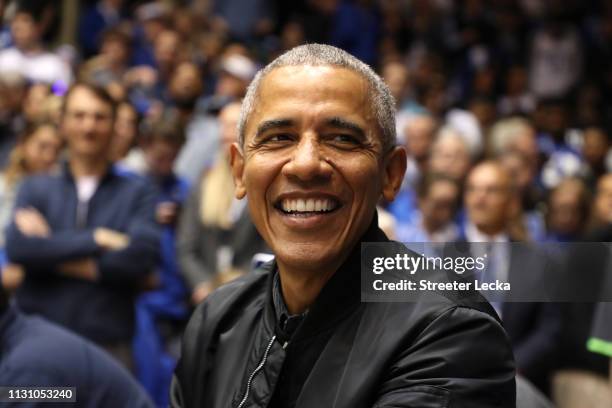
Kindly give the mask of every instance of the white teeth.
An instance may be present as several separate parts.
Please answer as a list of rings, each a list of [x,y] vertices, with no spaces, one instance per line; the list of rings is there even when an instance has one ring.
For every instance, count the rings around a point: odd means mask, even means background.
[[[315,212],[330,211],[334,209],[335,207],[334,201],[327,199],[286,199],[281,202],[281,207],[283,211],[288,212]]]

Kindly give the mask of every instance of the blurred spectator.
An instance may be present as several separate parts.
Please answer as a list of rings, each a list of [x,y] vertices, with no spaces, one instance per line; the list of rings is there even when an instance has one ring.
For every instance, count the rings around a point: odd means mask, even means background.
[[[4,231],[10,222],[13,207],[20,184],[26,177],[34,174],[50,172],[56,164],[62,145],[62,141],[58,129],[52,124],[48,122],[43,122],[29,125],[24,131],[17,144],[11,153],[8,165],[0,176],[0,249],[5,246]]]
[[[139,6],[135,12],[135,18],[134,43],[132,59],[132,65],[137,66],[147,65],[153,67],[155,66],[154,48],[153,43],[162,31],[170,28],[170,11],[166,3],[158,1],[146,1]]]
[[[269,0],[212,0],[213,23],[217,31],[227,32],[232,39],[248,43],[261,38],[270,33],[274,27],[274,11],[273,2]]]
[[[592,221],[592,227],[595,228],[605,226],[612,224],[612,173],[608,173],[601,176],[598,180],[593,206]]]
[[[550,9],[545,22],[534,34],[530,46],[531,50],[529,80],[530,78],[530,89],[537,98],[565,97],[577,84],[582,68],[582,56],[583,52],[578,31],[570,22],[569,10],[564,7],[563,2],[556,1],[550,3]]]
[[[30,177],[22,183],[16,201],[14,219],[7,232],[7,253],[9,260],[22,266],[25,271],[25,279],[16,293],[17,303],[23,311],[44,316],[98,343],[128,367],[132,366],[131,340],[134,328],[134,299],[138,289],[154,267],[159,251],[158,231],[154,221],[154,190],[144,181],[119,175],[109,163],[107,158],[115,119],[115,105],[108,93],[94,85],[78,83],[67,92],[61,124],[61,132],[68,145],[68,159],[59,175]]]
[[[305,0],[302,9],[298,9],[296,18],[301,24],[303,28],[306,42],[323,43],[329,43],[330,39],[330,33],[333,28],[335,15],[341,0]]]
[[[458,238],[458,228],[453,219],[458,206],[461,191],[457,181],[447,176],[428,174],[420,180],[417,192],[418,196],[418,212],[409,223],[397,228],[397,240],[403,242],[434,242],[438,243],[453,242]]]
[[[175,168],[176,173],[193,184],[197,184],[202,171],[212,165],[220,142],[220,131],[216,115],[223,106],[233,101],[239,100],[245,95],[248,84],[256,74],[257,69],[252,59],[244,55],[233,52],[223,57],[221,61],[220,71],[214,94],[199,101],[193,116],[187,125],[187,142],[179,154]],[[241,53],[241,47],[236,48]],[[196,84],[191,84],[191,90]]]
[[[438,131],[432,150],[430,158],[429,167],[430,171],[436,173],[443,174],[453,178],[462,184],[472,164],[472,160],[469,148],[463,137],[453,130],[446,126]]]
[[[22,282],[24,275],[24,271],[19,265],[7,263],[4,252],[5,242],[5,231],[10,223],[18,189],[23,179],[28,176],[51,171],[56,163],[61,149],[62,143],[59,133],[53,124],[46,122],[31,125],[26,129],[11,153],[9,164],[0,176],[0,271],[1,279],[0,286],[10,291],[16,290]]]
[[[84,9],[81,13],[79,20],[79,38],[82,51],[85,57],[89,57],[94,55],[98,52],[102,37],[103,32],[119,24],[122,18],[122,7],[125,0],[99,0],[94,4]]]
[[[301,45],[305,43],[305,37],[304,30],[302,26],[299,22],[295,21],[290,21],[285,25],[283,29],[280,37],[281,45],[280,49],[281,53],[289,50],[297,46]]]
[[[329,44],[333,45],[345,50],[366,63],[370,65],[376,65],[378,56],[377,51],[377,45],[380,40],[381,34],[381,23],[379,10],[375,1],[371,0],[357,0],[352,2],[346,1],[340,2],[335,14],[329,40]]]
[[[409,73],[407,66],[400,61],[393,60],[385,63],[382,68],[381,72],[383,78],[395,100],[399,111],[405,108],[410,101],[411,94]]]
[[[396,198],[393,202],[388,204],[388,209],[393,216],[401,223],[405,223],[412,222],[413,215],[416,210],[417,202],[415,193],[415,189],[422,176],[427,170],[429,163],[431,148],[438,124],[434,117],[426,113],[406,113],[398,123],[402,128],[398,138],[406,147],[408,154],[408,159],[407,168],[402,187]]]
[[[245,201],[234,198],[233,181],[229,160],[229,148],[237,139],[237,125],[240,112],[240,103],[233,103],[226,106],[220,113],[221,143],[214,165],[203,173],[199,183],[195,186],[182,215],[179,226],[178,248],[180,264],[186,280],[191,290],[193,303],[198,304],[212,291],[223,274],[229,273],[234,275],[236,269],[242,272],[246,271],[250,266],[253,255],[263,250],[265,245],[250,220]]]
[[[539,154],[535,130],[531,123],[526,119],[518,117],[512,117],[500,120],[492,127],[488,141],[487,150],[489,157],[495,157],[500,155],[507,151],[512,150],[519,152],[526,157],[529,161],[533,171],[537,171],[538,167]]]
[[[116,100],[125,99],[124,76],[128,71],[131,56],[132,44],[130,36],[121,29],[116,28],[106,31],[101,34],[101,44],[99,53],[91,58],[83,64],[79,74],[81,80],[94,82],[106,88]]]
[[[14,46],[0,51],[0,74],[11,72],[19,72],[29,80],[35,82],[44,82],[50,84],[60,84],[67,87],[72,81],[72,73],[70,67],[57,55],[45,50],[42,40],[41,15],[44,10],[35,10],[19,5],[14,16],[11,21],[11,32]]]
[[[147,124],[144,131],[143,150],[147,166],[146,177],[148,182],[156,186],[159,193],[156,200],[156,221],[162,226],[161,249],[161,259],[157,269],[158,281],[155,289],[142,294],[136,303],[137,327],[134,339],[134,353],[138,379],[145,387],[159,407],[167,407],[169,402],[167,393],[178,354],[177,347],[183,327],[189,315],[188,293],[179,268],[176,252],[176,225],[182,206],[188,195],[188,183],[173,173],[173,165],[179,151],[185,140],[184,130],[176,118],[164,116],[159,120]]]
[[[610,148],[610,140],[604,129],[600,127],[590,127],[584,130],[583,136],[582,155],[584,162],[584,168],[582,174],[590,187],[594,187],[598,179],[607,173],[612,172],[612,151]]]
[[[582,167],[581,159],[575,146],[569,144],[571,131],[569,131],[570,117],[567,104],[564,100],[556,99],[541,101],[534,115],[536,119],[536,123],[538,130],[538,144],[540,152],[545,160],[542,167],[539,181],[545,187],[549,189],[554,187],[565,178],[570,177],[578,176]]]
[[[536,265],[545,265],[542,255],[524,246],[509,246],[510,241],[516,239],[511,232],[510,228],[514,212],[514,202],[512,182],[510,175],[499,163],[488,161],[476,165],[471,171],[467,179],[464,199],[468,217],[467,224],[464,231],[464,239],[470,242],[482,242],[492,244],[487,252],[495,276],[489,278],[510,282],[516,279],[520,282],[520,276],[527,271],[531,273],[542,270]],[[549,303],[505,302],[493,302],[500,315],[513,346],[517,370],[545,393],[549,390],[551,373],[556,361],[557,341],[561,326],[561,311],[557,305]]]
[[[184,60],[185,56],[180,37],[177,31],[169,29],[164,29],[155,37],[153,45],[154,59],[152,66],[146,65],[142,65],[132,68],[125,74],[124,78],[125,84],[129,90],[130,99],[140,113],[149,114],[155,109],[159,112],[163,110],[163,107],[158,105],[165,102],[169,82],[177,66]]]
[[[539,192],[535,189],[534,184],[536,176],[536,170],[535,163],[531,162],[527,156],[517,150],[507,150],[498,157],[500,163],[510,175],[513,181],[515,194],[516,194],[518,206],[516,210],[516,225],[517,233],[532,241],[541,241],[545,239],[546,233],[546,229],[543,218],[541,214],[541,208],[537,208],[540,199]]]
[[[478,158],[482,153],[484,149],[484,130],[478,116],[469,110],[456,108],[451,110],[446,114],[445,121],[446,127],[452,129],[456,135],[463,139],[467,147],[472,158]]]
[[[48,100],[51,94],[51,89],[49,85],[40,83],[38,84],[34,84],[29,87],[22,105],[22,112],[26,123],[36,123],[50,120],[48,108]]]
[[[185,125],[192,119],[198,100],[203,90],[202,76],[199,68],[196,64],[187,61],[178,64],[171,77],[168,86],[168,104],[175,109],[182,124]]]
[[[578,240],[585,231],[586,226],[589,214],[591,198],[586,185],[579,178],[569,178],[564,180],[551,191],[548,199],[547,222],[547,230],[548,228],[547,240],[555,242],[568,242]]]
[[[17,137],[23,130],[25,126],[25,119],[21,110],[27,90],[27,85],[23,76],[16,72],[11,73],[0,73],[0,169],[6,165],[10,152],[15,144]]]
[[[516,199],[513,195],[513,182],[506,170],[498,162],[485,162],[475,166],[470,173],[469,179],[466,184],[464,199],[468,217],[468,222],[465,228],[465,237],[471,242],[507,242],[516,237],[510,237],[508,229],[511,220]]]
[[[405,181],[410,187],[414,187],[419,180],[421,174],[427,171],[433,140],[438,127],[438,123],[435,118],[428,114],[422,114],[412,114],[406,115],[403,128],[399,134],[399,138],[406,147],[408,155],[408,166],[405,177]]]
[[[497,108],[499,113],[503,116],[522,115],[529,115],[535,108],[536,102],[534,96],[529,92],[528,87],[527,72],[525,67],[521,65],[514,65],[507,69],[505,76],[505,85],[504,94],[500,97]]]
[[[0,383],[5,387],[73,387],[74,406],[85,408],[152,408],[153,405],[146,394],[127,371],[116,362],[106,353],[90,342],[40,317],[25,316],[16,308],[9,305],[6,295],[0,287],[0,342],[3,346],[3,351],[0,357]],[[49,405],[48,401],[30,402],[2,403],[8,407],[15,406],[44,407]]]
[[[132,151],[136,146],[138,142],[140,120],[140,116],[132,104],[126,101],[119,103],[117,107],[116,118],[114,126],[114,135],[112,139],[109,154],[109,158],[111,162],[115,163],[119,162],[120,166],[133,171],[138,174],[143,174],[146,167],[141,151],[137,158]]]

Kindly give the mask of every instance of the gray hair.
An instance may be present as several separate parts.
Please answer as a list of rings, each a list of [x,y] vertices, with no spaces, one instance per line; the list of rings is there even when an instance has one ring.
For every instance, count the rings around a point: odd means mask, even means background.
[[[366,80],[369,85],[370,91],[369,97],[372,105],[372,109],[381,132],[381,140],[384,152],[390,150],[396,143],[395,112],[395,101],[384,81],[366,64],[341,49],[329,45],[315,44],[306,44],[292,49],[278,57],[258,72],[248,88],[242,105],[238,128],[240,146],[244,145],[246,124],[254,109],[262,81],[273,69],[290,66],[334,66],[348,69],[356,73]]]

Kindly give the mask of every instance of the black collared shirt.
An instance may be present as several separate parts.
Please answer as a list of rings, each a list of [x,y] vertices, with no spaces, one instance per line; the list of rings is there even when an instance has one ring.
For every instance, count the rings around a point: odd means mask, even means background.
[[[308,312],[308,309],[304,313],[291,315],[287,308],[283,297],[281,288],[280,275],[276,269],[274,278],[272,294],[276,317],[279,327],[284,333],[288,339],[290,339],[304,319]]]

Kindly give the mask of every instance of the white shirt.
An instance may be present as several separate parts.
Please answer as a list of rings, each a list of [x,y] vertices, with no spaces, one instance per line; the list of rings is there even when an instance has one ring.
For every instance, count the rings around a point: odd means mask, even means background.
[[[41,82],[51,84],[59,81],[66,85],[70,84],[72,80],[72,74],[69,66],[58,56],[52,53],[44,51],[29,53],[25,53],[14,47],[3,50],[0,53],[0,74],[4,73],[15,72],[19,73],[32,82]]]
[[[479,279],[483,282],[492,282],[496,280],[503,282],[509,282],[509,274],[511,257],[510,254],[510,240],[508,234],[504,232],[499,233],[495,235],[488,235],[479,230],[474,224],[468,222],[465,229],[465,235],[467,240],[471,243],[471,251],[474,257],[479,257],[483,256],[487,258],[486,263],[485,274]],[[502,302],[494,300],[487,291],[482,294],[491,302],[500,317],[502,317]]]
[[[491,268],[489,272],[493,274],[488,277],[498,279],[507,283],[510,264],[510,240],[508,234],[504,232],[499,233],[495,235],[488,235],[482,232],[472,223],[468,223],[465,230],[466,239],[471,243],[476,243],[471,245],[471,250],[475,256],[486,256],[488,258],[487,263],[487,268]],[[477,243],[485,243],[488,245],[482,244]]]
[[[91,198],[95,192],[99,183],[99,178],[95,176],[85,176],[77,178],[76,182],[76,186],[78,199],[77,214],[76,213],[77,218],[76,225],[83,228],[87,222],[88,210],[88,205]]]
[[[88,202],[93,195],[97,187],[100,179],[96,176],[84,176],[80,177],[76,180],[76,185],[79,202]]]

